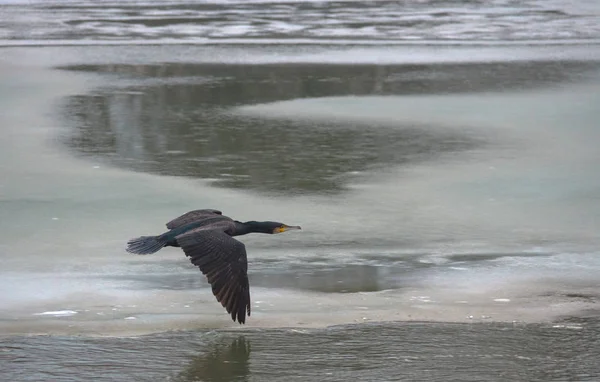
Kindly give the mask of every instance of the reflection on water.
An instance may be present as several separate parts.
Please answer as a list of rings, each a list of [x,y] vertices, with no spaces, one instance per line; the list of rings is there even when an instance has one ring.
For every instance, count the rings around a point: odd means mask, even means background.
[[[587,72],[597,70],[597,64],[593,62],[577,61],[514,61],[516,62],[411,64],[401,65],[343,64],[228,64],[210,64],[176,63],[136,65],[132,64],[108,64],[104,65],[84,64],[61,67],[67,70],[83,71],[116,74],[129,85],[149,83],[157,83],[156,79],[170,79],[177,85],[176,79],[186,79],[189,87],[170,93],[164,90],[166,96],[181,96],[180,102],[192,97],[198,104],[233,105],[270,102],[289,99],[327,96],[376,94],[381,95],[451,93],[496,90],[525,89],[585,78]],[[206,86],[197,87],[191,82],[207,82]]]
[[[243,336],[236,338],[228,345],[222,342],[215,344],[207,353],[196,356],[190,363],[174,380],[179,382],[194,381],[217,382],[240,381],[248,381],[250,373],[249,362],[251,349],[250,342]]]
[[[67,140],[69,146],[84,154],[108,159],[114,164],[141,171],[213,179],[218,185],[276,193],[336,192],[342,189],[350,177],[370,169],[434,159],[445,153],[459,152],[481,146],[485,139],[462,132],[404,123],[373,124],[271,120],[236,115],[227,111],[234,106],[308,97],[380,94],[446,93],[529,88],[580,78],[590,64],[580,63],[514,63],[510,64],[420,65],[398,66],[364,65],[197,65],[190,64],[73,66],[68,69],[111,73],[118,76],[119,83],[96,93],[76,96],[70,99],[66,108],[69,122],[76,127]]]
[[[238,381],[338,381],[342,380],[383,381],[397,380],[414,381],[597,381],[600,376],[597,347],[600,326],[597,319],[582,318],[554,324],[458,324],[413,322],[371,324],[300,330],[272,329],[256,330],[204,332],[198,331],[178,331],[132,338],[72,338],[41,336],[4,338],[0,346],[0,368],[6,381],[39,380],[82,381]]]

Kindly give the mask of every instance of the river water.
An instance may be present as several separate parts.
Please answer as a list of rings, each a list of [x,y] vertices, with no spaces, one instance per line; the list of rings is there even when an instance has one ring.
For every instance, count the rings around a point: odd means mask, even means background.
[[[0,43],[0,254],[0,372],[4,381],[153,380],[191,381],[270,380],[498,380],[598,380],[598,294],[600,203],[599,152],[600,58],[596,2],[211,2],[45,2],[26,4],[14,1],[1,4]],[[217,208],[237,220],[276,220],[303,227],[302,231],[273,236],[251,235],[240,238],[247,246],[253,307],[245,327],[233,323],[214,299],[205,280],[178,249],[166,249],[152,256],[132,256],[123,250],[130,237],[163,232],[166,221],[195,208]]]

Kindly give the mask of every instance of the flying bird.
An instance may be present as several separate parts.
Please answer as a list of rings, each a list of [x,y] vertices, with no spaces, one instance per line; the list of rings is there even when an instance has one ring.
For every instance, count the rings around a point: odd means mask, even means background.
[[[202,209],[189,212],[165,224],[169,231],[157,236],[142,236],[128,241],[127,252],[143,255],[155,253],[165,246],[181,247],[185,254],[201,271],[205,275],[212,288],[212,292],[216,298],[231,316],[232,320],[244,325],[246,318],[246,314],[250,317],[251,309],[249,284],[247,272],[247,256],[245,245],[232,237],[253,233],[277,234],[290,230],[300,230],[300,226],[289,226],[283,223],[268,221],[254,221],[240,222],[223,215],[221,211],[210,209]]]

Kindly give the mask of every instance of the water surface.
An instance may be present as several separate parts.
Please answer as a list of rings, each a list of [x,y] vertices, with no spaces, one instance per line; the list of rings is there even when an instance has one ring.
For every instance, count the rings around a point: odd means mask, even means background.
[[[400,42],[442,41],[446,43],[505,43],[526,41],[532,43],[597,41],[600,36],[600,8],[596,2],[587,0],[569,1],[544,1],[540,0],[512,1],[495,0],[487,2],[438,0],[412,1],[361,1],[261,0],[257,1],[221,0],[191,2],[167,0],[155,1],[28,1],[25,8],[19,0],[3,0],[0,4],[5,21],[0,30],[0,37],[6,45],[49,44],[69,44],[194,43],[280,43],[285,41],[296,43],[319,43],[325,40],[351,44],[358,42],[373,44]]]
[[[342,46],[338,45],[210,46],[103,46],[3,48],[0,57],[0,147],[0,331],[0,370],[11,380],[284,380],[339,380],[353,377],[362,380],[597,380],[598,231],[600,183],[596,175],[598,160],[599,50],[595,44],[557,45],[553,26],[546,46]],[[207,282],[178,250],[165,250],[155,256],[137,257],[123,252],[129,237],[162,232],[164,223],[180,213],[199,207],[218,208],[239,220],[270,219],[304,226],[300,234],[243,237],[249,252],[253,313],[244,329],[232,323],[211,294]],[[77,2],[33,6],[17,18],[13,6],[2,9],[11,44],[34,44],[32,33],[44,31],[48,44],[109,40],[94,31],[72,35],[75,27],[105,24],[64,22],[87,17],[105,18],[109,8]],[[589,38],[583,19],[552,11],[543,17],[578,23],[577,37]],[[116,30],[124,39],[110,37],[118,43],[134,43],[127,26],[138,23],[127,19]],[[17,27],[49,14],[57,20],[33,29]],[[147,17],[158,10],[150,5],[127,17]],[[318,6],[292,3],[310,13]],[[116,14],[129,11],[126,5],[114,4]],[[483,34],[497,40],[502,36],[489,29]],[[475,10],[489,18],[494,9]],[[557,9],[578,10],[555,2]]]
[[[0,367],[4,366],[3,375],[11,380],[41,380],[58,378],[62,381],[80,380],[81,375],[93,375],[97,381],[119,381],[135,380],[146,381],[303,381],[307,380],[336,381],[345,379],[398,381],[403,380],[447,381],[451,380],[472,381],[485,380],[554,381],[566,380],[593,381],[600,375],[596,360],[598,356],[585,351],[598,341],[598,323],[593,321],[581,324],[549,325],[440,324],[418,323],[347,326],[316,330],[289,330],[194,332],[160,334],[141,337],[112,339],[102,338],[31,337],[24,339],[6,339],[1,346]],[[30,364],[30,369],[24,370],[17,365]],[[78,353],[76,359],[70,356],[74,350]]]

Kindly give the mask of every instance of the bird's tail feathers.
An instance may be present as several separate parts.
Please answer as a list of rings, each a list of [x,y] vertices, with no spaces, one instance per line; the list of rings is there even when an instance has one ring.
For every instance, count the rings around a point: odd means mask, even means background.
[[[143,255],[147,254],[151,254],[157,252],[167,244],[167,241],[159,236],[144,236],[135,238],[128,241],[126,251],[130,253]]]

